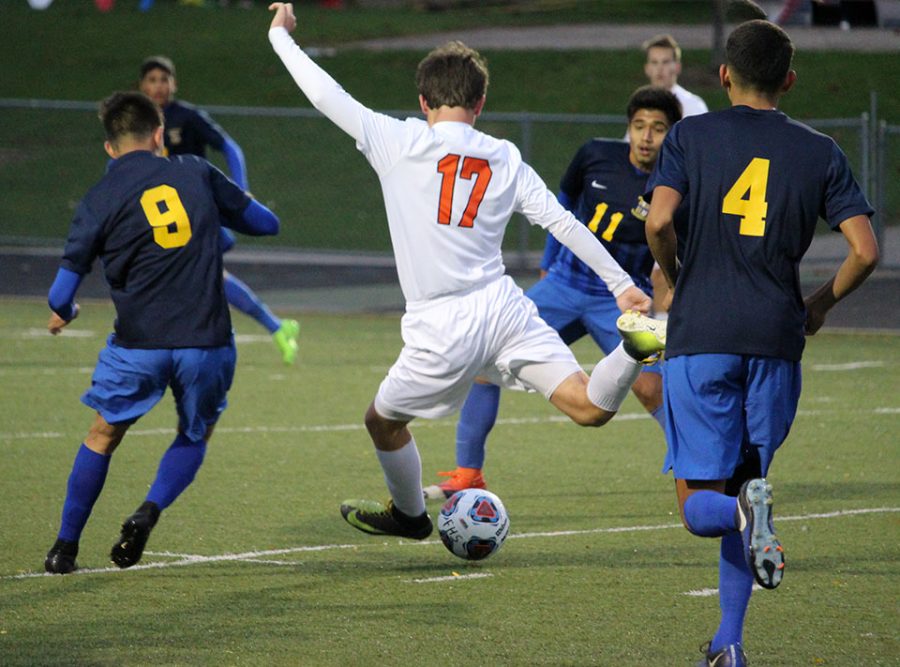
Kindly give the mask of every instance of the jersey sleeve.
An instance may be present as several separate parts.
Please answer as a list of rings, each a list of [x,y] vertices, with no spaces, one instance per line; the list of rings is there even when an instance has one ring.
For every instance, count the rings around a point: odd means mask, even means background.
[[[223,224],[230,226],[230,221],[240,225],[244,212],[252,201],[249,195],[215,166],[204,161],[208,170],[208,176],[214,198],[223,220]]]
[[[558,202],[556,198],[534,170],[523,161],[519,167],[517,176],[516,211],[524,215],[531,224],[539,226],[549,231],[560,243],[566,246],[604,281],[612,294],[618,296],[629,287],[633,286],[633,281],[591,232]]]
[[[832,151],[826,178],[826,188],[820,216],[825,219],[832,229],[837,229],[841,223],[850,218],[859,215],[872,216],[874,211],[853,176],[846,156],[836,143],[832,142]]]
[[[194,112],[191,116],[191,122],[206,144],[219,151],[222,151],[228,135],[204,110],[194,108]]]
[[[362,116],[372,112],[354,99],[329,75],[310,59],[294,41],[286,29],[280,27],[269,30],[269,39],[272,46],[297,84],[315,108],[321,112],[344,131],[358,141],[362,140]]]
[[[396,163],[403,143],[397,141],[397,136],[404,133],[405,123],[389,116],[372,111],[350,96],[339,84],[304,53],[283,27],[269,30],[269,38],[273,48],[282,61],[297,84],[315,108],[321,112],[341,129],[355,139],[360,150],[380,175]]]
[[[95,259],[99,254],[101,246],[102,223],[83,200],[78,207],[71,223],[68,236],[60,266],[79,275],[85,275],[89,273]]]
[[[688,182],[684,152],[680,140],[680,134],[681,123],[672,127],[664,140],[654,169],[647,183],[645,196],[649,199],[654,188],[658,186],[666,186],[674,189],[684,196],[688,193]]]

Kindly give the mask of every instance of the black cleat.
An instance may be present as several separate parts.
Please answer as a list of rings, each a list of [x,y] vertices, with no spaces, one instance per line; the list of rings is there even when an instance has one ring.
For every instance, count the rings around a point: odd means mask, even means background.
[[[154,502],[146,501],[129,517],[122,524],[121,534],[112,548],[110,556],[112,562],[121,568],[127,568],[137,564],[140,560],[152,529],[156,525],[161,511]]]
[[[711,642],[708,642],[699,649],[704,653],[705,658],[698,663],[696,667],[747,667],[747,657],[740,644],[732,644],[725,647],[716,652],[711,652],[710,648]]]
[[[345,500],[341,506],[341,514],[348,523],[359,530],[373,535],[390,535],[419,540],[427,538],[433,532],[433,523],[426,512],[417,517],[411,517],[403,513],[394,506],[391,500],[386,506],[379,502],[368,500]]]
[[[79,569],[76,560],[79,546],[77,541],[69,541],[57,539],[50,551],[47,554],[44,565],[46,572],[53,574],[67,574]]]

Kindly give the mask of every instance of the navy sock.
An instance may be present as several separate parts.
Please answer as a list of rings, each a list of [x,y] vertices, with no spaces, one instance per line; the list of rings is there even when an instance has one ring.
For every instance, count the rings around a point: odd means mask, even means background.
[[[162,510],[168,507],[192,482],[203,461],[206,449],[206,442],[202,440],[196,442],[189,440],[186,436],[179,434],[161,459],[156,478],[145,500],[155,503]]]
[[[692,533],[704,537],[719,537],[736,529],[735,515],[737,503],[737,499],[714,491],[702,490],[694,493],[684,502],[684,517]]]
[[[720,560],[719,594],[721,614],[721,622],[716,634],[712,641],[711,650],[717,651],[728,645],[742,643],[743,624],[751,596],[754,577],[745,559],[743,542],[740,532],[734,531],[722,537]]]
[[[484,465],[486,440],[495,423],[499,407],[500,387],[495,385],[474,383],[461,410],[456,432],[456,466],[481,469]]]
[[[256,320],[272,334],[280,328],[281,322],[246,284],[228,272],[224,282],[225,292],[228,303],[243,313]]]
[[[107,474],[111,457],[94,452],[82,443],[76,455],[68,481],[67,493],[62,512],[61,526],[58,535],[59,539],[74,542],[78,541],[91,513],[93,507],[103,488]]]

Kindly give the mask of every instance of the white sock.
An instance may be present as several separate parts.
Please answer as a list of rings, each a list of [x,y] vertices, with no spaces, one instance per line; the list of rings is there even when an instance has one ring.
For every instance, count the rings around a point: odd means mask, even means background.
[[[596,365],[590,377],[588,387],[588,397],[596,406],[611,412],[617,412],[642,369],[642,364],[633,358],[625,352],[621,342],[614,350]]]
[[[383,470],[386,483],[390,494],[396,507],[405,514],[412,517],[418,517],[426,511],[421,480],[421,460],[413,437],[409,442],[400,449],[392,451],[375,450]]]

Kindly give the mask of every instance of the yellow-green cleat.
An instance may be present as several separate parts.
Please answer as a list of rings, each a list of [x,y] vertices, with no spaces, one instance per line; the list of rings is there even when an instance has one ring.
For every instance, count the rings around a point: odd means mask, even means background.
[[[617,319],[616,324],[618,331],[622,338],[625,351],[634,358],[645,363],[651,363],[657,360],[659,355],[665,350],[667,321],[650,318],[636,311],[628,310]]]
[[[408,516],[395,507],[392,500],[385,504],[372,500],[355,499],[343,501],[340,508],[342,516],[350,525],[359,530],[374,535],[390,535],[419,540],[427,538],[433,532],[433,524],[427,513],[414,517]]]
[[[298,339],[300,327],[299,323],[295,320],[291,319],[283,319],[280,327],[272,336],[273,340],[278,348],[286,365],[291,365],[295,362],[298,352]]]

